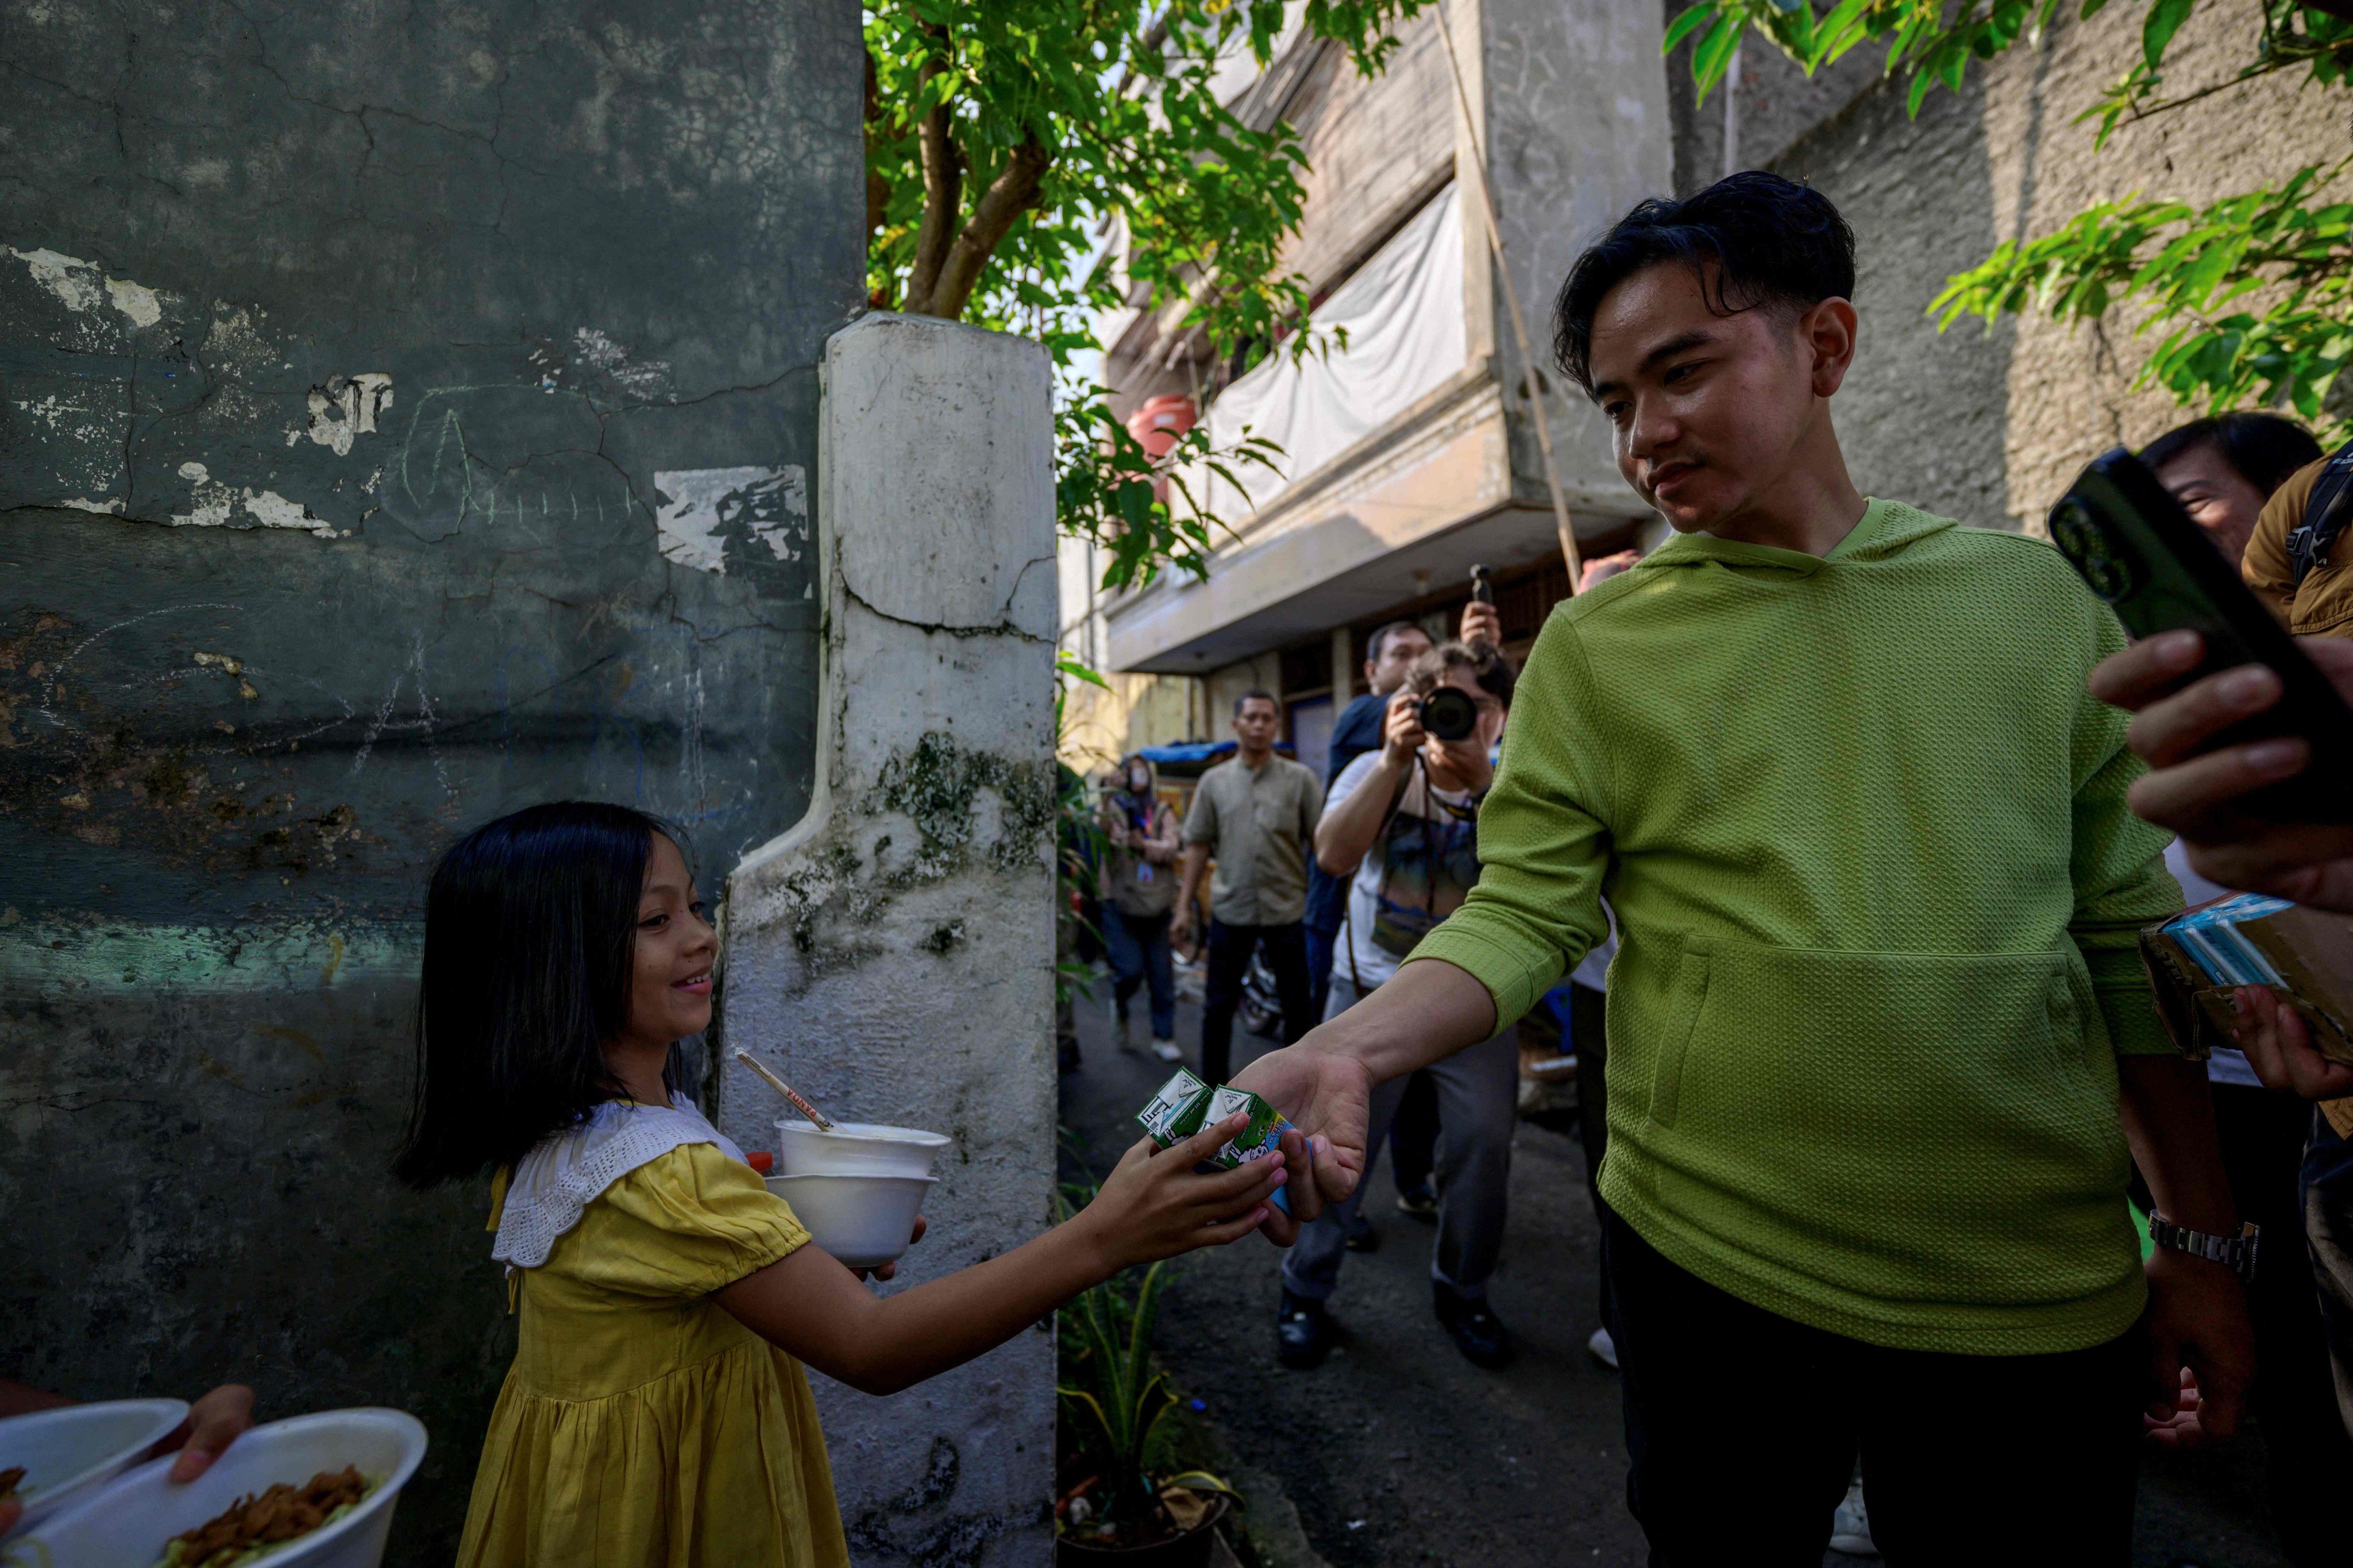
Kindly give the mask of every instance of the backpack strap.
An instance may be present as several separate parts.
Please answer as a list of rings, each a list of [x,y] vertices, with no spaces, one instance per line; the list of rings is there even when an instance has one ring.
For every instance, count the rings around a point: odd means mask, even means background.
[[[2286,541],[2294,582],[2298,587],[2316,566],[2327,564],[2332,544],[2353,519],[2353,442],[2348,442],[2328,458],[2307,500],[2301,524],[2289,531]]]

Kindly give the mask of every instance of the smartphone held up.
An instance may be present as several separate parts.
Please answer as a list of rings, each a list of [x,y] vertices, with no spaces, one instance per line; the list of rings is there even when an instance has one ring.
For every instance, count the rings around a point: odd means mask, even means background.
[[[2301,773],[2249,797],[2249,803],[2292,820],[2353,822],[2353,793],[2344,783],[2353,769],[2353,713],[2330,681],[2305,655],[2146,465],[2120,447],[2089,463],[2048,515],[2051,537],[2096,596],[2110,605],[2135,640],[2178,629],[2197,630],[2205,641],[2206,661],[2183,682],[2251,662],[2267,666],[2279,676],[2284,690],[2281,701],[2216,739],[2220,746],[2282,736],[2300,737],[2311,747],[2311,761]]]

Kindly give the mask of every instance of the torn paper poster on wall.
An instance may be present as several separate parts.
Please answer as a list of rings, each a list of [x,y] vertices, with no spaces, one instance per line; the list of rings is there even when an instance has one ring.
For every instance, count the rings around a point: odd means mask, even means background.
[[[658,546],[664,557],[683,565],[724,575],[730,543],[740,558],[756,542],[775,561],[799,561],[807,550],[809,532],[806,472],[799,464],[778,468],[744,467],[656,472]]]

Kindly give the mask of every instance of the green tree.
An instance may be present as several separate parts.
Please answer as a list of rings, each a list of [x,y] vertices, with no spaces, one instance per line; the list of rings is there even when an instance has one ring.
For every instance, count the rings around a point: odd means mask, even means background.
[[[2353,350],[2353,196],[2344,179],[2352,158],[2298,169],[2206,205],[2137,197],[2093,205],[2049,234],[2005,242],[1978,264],[1954,275],[1929,308],[1942,329],[1968,315],[1992,322],[2007,312],[2039,311],[2069,321],[2096,320],[2129,300],[2148,309],[2140,333],[2157,339],[2135,384],[2164,386],[2180,404],[2218,411],[2246,404],[2286,405],[2340,441],[2353,433],[2346,400],[2329,396]],[[1804,0],[1701,0],[1670,25],[1665,47],[1695,38],[1691,68],[1703,95],[1722,78],[1743,35],[1759,32],[1810,74],[1868,42],[1884,46],[1886,72],[1909,75],[1908,110],[1915,116],[1936,86],[1957,89],[1969,66],[2040,36],[2067,2],[2087,19],[2109,0],[1841,0],[1820,14]],[[2353,102],[2353,0],[2242,0],[2233,10],[2247,20],[2247,57],[2229,81],[2184,91],[2167,88],[2167,52],[2200,0],[2147,0],[2137,55],[2121,65],[2119,78],[2084,115],[2099,146],[2120,122],[2171,112],[2278,71],[2302,71],[2341,123]]]
[[[1271,61],[1285,25],[1282,0],[899,0],[866,13],[869,279],[874,306],[1029,332],[1042,339],[1063,374],[1057,416],[1058,500],[1062,528],[1107,550],[1106,586],[1145,582],[1167,561],[1202,571],[1217,519],[1154,499],[1155,479],[1182,483],[1181,468],[1206,461],[1229,479],[1280,454],[1268,442],[1250,438],[1219,451],[1198,427],[1157,464],[1108,414],[1101,391],[1071,374],[1094,311],[1122,302],[1101,238],[1116,225],[1128,237],[1127,301],[1160,311],[1173,329],[1199,331],[1220,357],[1251,352],[1314,353],[1324,345],[1309,323],[1309,280],[1280,266],[1280,248],[1301,221],[1303,152],[1288,123],[1255,127],[1222,100]],[[1388,30],[1429,0],[1308,0],[1299,25],[1342,46],[1359,70],[1379,71],[1393,44]]]

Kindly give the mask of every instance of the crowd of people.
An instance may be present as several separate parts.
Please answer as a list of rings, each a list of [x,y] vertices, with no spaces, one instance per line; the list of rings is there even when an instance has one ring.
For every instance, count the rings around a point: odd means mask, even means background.
[[[1144,758],[1123,763],[1103,799],[1103,929],[1123,1013],[1147,990],[1152,1049],[1178,1058],[1171,949],[1192,947],[1207,885],[1201,1075],[1257,1092],[1291,1121],[1276,1154],[1225,1170],[1208,1162],[1247,1117],[1128,1150],[1084,1210],[1018,1248],[881,1298],[828,1254],[670,1079],[676,1043],[707,1027],[717,941],[674,830],[617,805],[541,805],[471,831],[443,858],[427,896],[416,1110],[396,1173],[418,1187],[491,1175],[492,1242],[520,1337],[479,1461],[460,1563],[846,1565],[849,1555],[803,1364],[874,1394],[901,1390],[999,1345],[1092,1285],[1135,1264],[1259,1234],[1287,1248],[1275,1332],[1281,1360],[1313,1366],[1377,1153],[1421,1093],[1439,1128],[1402,1139],[1435,1187],[1434,1315],[1472,1362],[1499,1367],[1513,1343],[1485,1297],[1503,1233],[1518,1020],[1561,984],[1586,1086],[1588,1170],[1602,1237],[1600,1355],[1621,1373],[1630,1505],[1659,1565],[1818,1562],[1835,1528],[1903,1564],[2127,1562],[2140,1449],[2230,1438],[2251,1405],[2269,1440],[2275,1517],[2294,1562],[2339,1562],[2353,1381],[2353,1068],[2325,1058],[2304,1015],[2263,985],[2237,993],[2236,1054],[2189,1060],[2160,1022],[2137,941],[2198,893],[2237,889],[2353,914],[2353,823],[2285,816],[2267,790],[2312,763],[2309,738],[2240,731],[2284,699],[2271,668],[2210,669],[2195,632],[2137,642],[2042,541],[1957,523],[1854,486],[1830,412],[1859,349],[1852,234],[1819,193],[1754,172],[1630,212],[1578,258],[1556,303],[1556,358],[1603,413],[1623,478],[1675,531],[1644,559],[1603,563],[1514,668],[1484,605],[1442,643],[1413,625],[1382,627],[1324,776],[1275,753],[1282,706],[1255,690],[1234,702],[1235,757],[1204,775],[1180,824]],[[2353,699],[2353,561],[2337,539],[2353,498],[2353,447],[2326,458],[2289,422],[2244,415],[2189,425],[2148,448],[2149,464],[2341,690]],[[1231,1028],[1253,954],[1274,973],[1285,1043],[1233,1070]],[[250,1419],[248,1392],[221,1389],[191,1418],[184,1469],[198,1469]],[[0,1385],[0,1410],[44,1396]]]

